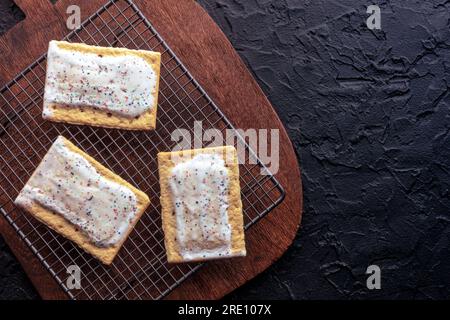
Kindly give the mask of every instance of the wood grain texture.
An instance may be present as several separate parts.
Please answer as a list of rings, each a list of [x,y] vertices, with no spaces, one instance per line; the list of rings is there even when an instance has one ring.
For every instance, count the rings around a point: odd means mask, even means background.
[[[167,299],[218,299],[263,271],[282,255],[294,238],[300,223],[302,208],[302,194],[300,174],[295,153],[285,130],[269,102],[225,36],[204,10],[192,0],[135,0],[136,4],[155,27],[194,76],[236,127],[244,129],[251,128],[272,128],[280,130],[280,169],[276,176],[286,190],[286,198],[276,209],[250,229],[247,234],[247,258],[236,259],[209,263],[170,294]],[[69,4],[78,4],[82,9],[82,20],[97,10],[105,1],[60,0],[53,7],[48,0],[17,0],[16,2],[28,17],[0,38],[0,84],[6,83],[45,51],[49,40],[62,38],[68,31],[65,25],[66,9]],[[40,294],[44,299],[62,299],[67,297],[50,275],[2,217],[0,223],[0,231],[22,265]]]

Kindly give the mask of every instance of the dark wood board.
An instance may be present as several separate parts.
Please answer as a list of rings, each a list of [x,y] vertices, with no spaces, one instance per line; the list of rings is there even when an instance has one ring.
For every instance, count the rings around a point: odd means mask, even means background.
[[[247,247],[248,255],[245,259],[227,260],[209,263],[184,282],[166,298],[171,299],[217,299],[237,288],[264,270],[280,257],[294,239],[300,223],[302,212],[302,194],[300,172],[295,152],[284,128],[268,100],[226,37],[205,11],[196,2],[189,0],[135,0],[136,4],[151,22],[198,81],[236,127],[244,129],[251,128],[276,128],[280,130],[280,168],[276,176],[285,189],[286,197],[280,205],[247,232]],[[49,40],[62,38],[68,31],[65,24],[67,6],[73,4],[81,5],[83,19],[95,12],[106,0],[60,0],[53,6],[49,0],[15,0],[27,17],[0,38],[0,85],[4,84],[45,52]],[[68,297],[3,217],[0,217],[0,231],[40,294],[45,299],[66,299]]]

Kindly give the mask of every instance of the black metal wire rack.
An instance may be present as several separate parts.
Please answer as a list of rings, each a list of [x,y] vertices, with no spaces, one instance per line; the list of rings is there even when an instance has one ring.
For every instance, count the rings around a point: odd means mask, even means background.
[[[41,117],[45,74],[46,54],[41,57],[0,90],[0,211],[5,217],[69,296],[73,299],[161,299],[201,266],[201,264],[169,265],[166,260],[160,216],[159,191],[156,157],[157,152],[172,150],[176,143],[171,138],[171,133],[181,128],[187,133],[195,135],[193,123],[200,120],[204,129],[214,128],[224,132],[234,127],[194,79],[153,27],[131,0],[111,0],[85,21],[79,29],[69,34],[64,40],[103,46],[114,46],[157,51],[162,52],[162,58],[157,129],[150,132],[137,132],[60,124],[43,121]],[[63,135],[122,177],[148,194],[153,201],[125,243],[111,266],[105,266],[68,240],[54,232],[14,205],[14,200],[58,134]],[[240,165],[241,194],[244,211],[245,228],[248,228],[282,201],[284,197],[284,191],[279,183],[255,155],[240,135],[233,143],[246,147],[244,164]],[[81,270],[81,289],[71,289],[67,284],[67,267],[77,265]]]

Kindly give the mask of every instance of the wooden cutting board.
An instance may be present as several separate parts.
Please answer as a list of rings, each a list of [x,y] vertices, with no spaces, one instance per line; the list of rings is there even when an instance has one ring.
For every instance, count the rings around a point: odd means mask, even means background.
[[[268,100],[226,37],[205,11],[193,0],[134,0],[134,2],[160,33],[172,49],[229,119],[238,128],[271,128],[280,130],[280,169],[275,176],[286,190],[286,197],[278,207],[249,230],[246,235],[248,256],[244,259],[208,263],[195,274],[185,281],[169,295],[167,299],[217,299],[237,288],[264,270],[280,257],[293,241],[300,223],[302,212],[302,198],[301,179],[296,154],[284,128]],[[5,84],[47,50],[48,40],[61,38],[69,32],[66,27],[66,8],[73,4],[81,6],[82,21],[104,4],[106,0],[58,0],[54,6],[49,0],[14,0],[26,15],[26,19],[15,26],[0,38],[0,85]],[[68,297],[3,217],[0,216],[0,232],[24,268],[35,287],[44,299],[67,299]]]

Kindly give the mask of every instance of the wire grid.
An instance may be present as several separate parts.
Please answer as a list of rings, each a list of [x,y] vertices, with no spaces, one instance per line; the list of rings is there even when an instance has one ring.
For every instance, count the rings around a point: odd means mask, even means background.
[[[80,29],[69,34],[64,40],[103,46],[114,46],[157,51],[162,53],[157,129],[150,132],[137,132],[60,124],[43,121],[41,117],[45,75],[46,56],[44,55],[4,87],[0,92],[0,203],[0,209],[3,214],[64,290],[72,299],[161,299],[203,264],[168,264],[165,257],[164,238],[161,226],[159,195],[159,184],[156,159],[157,152],[171,150],[176,144],[171,138],[171,133],[176,129],[185,129],[195,138],[201,140],[193,129],[193,121],[202,121],[203,129],[215,128],[224,132],[234,128],[190,74],[131,0],[111,0],[84,22]],[[150,195],[152,203],[137,224],[111,266],[105,266],[71,242],[48,228],[20,209],[14,206],[13,201],[58,135],[63,135],[122,177]],[[243,204],[245,227],[249,227],[283,200],[284,192],[280,185],[261,163],[240,136],[234,142],[237,147],[246,147],[245,164],[240,166],[241,195]],[[69,289],[67,285],[67,267],[74,264],[81,268],[81,289]]]

